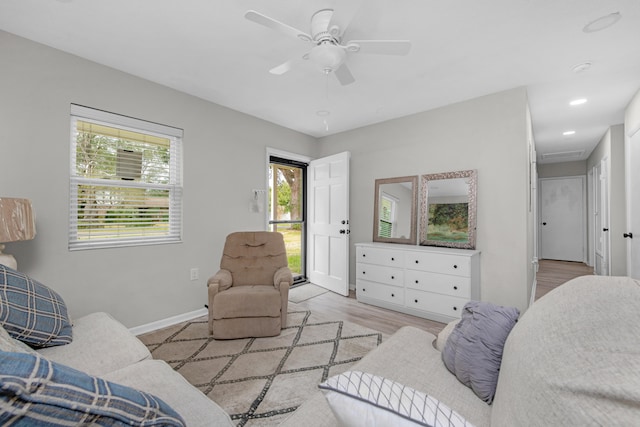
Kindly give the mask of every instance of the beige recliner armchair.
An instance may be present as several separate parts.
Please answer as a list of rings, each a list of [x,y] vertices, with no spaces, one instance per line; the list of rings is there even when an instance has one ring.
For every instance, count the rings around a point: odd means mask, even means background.
[[[293,276],[289,269],[283,235],[276,232],[236,232],[227,236],[220,265],[220,270],[208,280],[208,306],[209,334],[216,339],[230,339],[250,337],[262,337],[279,335],[282,328],[286,326],[289,289],[293,281]]]

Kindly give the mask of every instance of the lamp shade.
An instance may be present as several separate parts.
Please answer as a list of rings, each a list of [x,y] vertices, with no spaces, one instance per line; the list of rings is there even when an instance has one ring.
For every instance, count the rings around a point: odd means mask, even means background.
[[[34,238],[36,233],[35,226],[35,220],[30,200],[17,198],[0,198],[0,243],[14,242],[17,241],[30,240]]]

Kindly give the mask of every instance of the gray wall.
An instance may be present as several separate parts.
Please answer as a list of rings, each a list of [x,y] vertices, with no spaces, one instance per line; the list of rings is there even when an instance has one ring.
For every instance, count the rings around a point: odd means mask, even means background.
[[[609,128],[587,160],[587,171],[591,169],[604,158],[608,158],[610,175],[609,184],[610,220],[609,228],[610,238],[610,256],[611,260],[610,275],[626,275],[627,265],[627,243],[623,236],[626,231],[625,171],[624,130],[624,125],[620,124]]]
[[[265,189],[266,146],[315,158],[347,150],[351,151],[351,243],[372,240],[374,180],[380,178],[471,169],[478,169],[478,214],[477,247],[481,252],[482,299],[526,309],[531,281],[531,217],[528,186],[528,114],[525,88],[502,92],[317,140],[313,138],[0,31],[0,94],[0,148],[6,160],[0,170],[0,196],[31,198],[36,209],[38,234],[33,241],[8,244],[6,251],[16,256],[20,269],[63,294],[74,317],[98,310],[107,311],[130,327],[201,309],[206,300],[206,278],[217,270],[224,238],[231,230],[264,229],[264,215],[248,212],[252,188]],[[69,107],[71,102],[184,129],[184,231],[182,244],[68,252],[67,245],[69,188]],[[189,282],[189,268],[200,267],[200,281]],[[354,283],[354,254],[352,249],[350,282]]]
[[[95,311],[107,311],[130,327],[201,309],[206,301],[206,279],[218,269],[224,238],[228,232],[237,230],[264,229],[264,215],[249,212],[250,190],[266,188],[266,146],[315,157],[316,139],[97,64],[0,31],[0,151],[3,161],[0,170],[0,196],[31,198],[36,213],[37,235],[33,241],[7,244],[6,252],[15,254],[20,269],[59,292],[68,304],[72,315],[76,317]],[[75,103],[184,129],[184,166],[183,243],[176,244],[69,252],[67,247],[70,151],[70,103]],[[192,282],[188,279],[191,267],[200,267],[200,280]]]
[[[481,298],[502,305],[516,306],[523,311],[527,307],[532,277],[531,258],[532,254],[531,223],[532,219],[529,202],[527,99],[525,88],[518,88],[335,135],[321,138],[320,155],[328,155],[347,150],[351,152],[350,179],[350,210],[351,244],[372,241],[374,190],[374,179],[472,169],[478,169],[477,222],[477,249],[481,251]],[[350,283],[355,283],[355,252],[352,246],[350,262]]]

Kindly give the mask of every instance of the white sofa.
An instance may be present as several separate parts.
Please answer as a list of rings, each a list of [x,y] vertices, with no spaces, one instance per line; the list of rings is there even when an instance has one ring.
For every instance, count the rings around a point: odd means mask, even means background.
[[[183,417],[188,427],[233,426],[228,414],[199,390],[190,384],[164,361],[154,360],[146,346],[139,340],[123,325],[106,313],[95,313],[73,320],[73,341],[66,345],[37,349],[38,353],[48,359],[98,377],[150,393],[162,399]]]
[[[485,403],[448,371],[443,362],[440,351],[454,325],[450,324],[438,337],[413,327],[404,327],[353,366],[352,370],[367,372],[398,382],[434,397],[458,413],[475,426],[539,426],[638,425],[640,419],[640,281],[622,277],[583,276],[566,283],[534,303],[521,317],[506,340],[493,405]],[[322,392],[318,391],[284,422],[284,426],[336,426],[337,421]]]

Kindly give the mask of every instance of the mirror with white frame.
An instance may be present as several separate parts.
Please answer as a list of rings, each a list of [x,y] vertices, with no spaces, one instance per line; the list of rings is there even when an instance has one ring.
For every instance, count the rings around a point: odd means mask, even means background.
[[[475,249],[476,241],[476,202],[477,170],[472,170],[422,175],[421,180],[422,196],[420,206],[420,245],[449,247],[467,249]]]
[[[378,242],[416,244],[418,180],[418,176],[375,179],[374,219],[373,232],[373,241]]]

